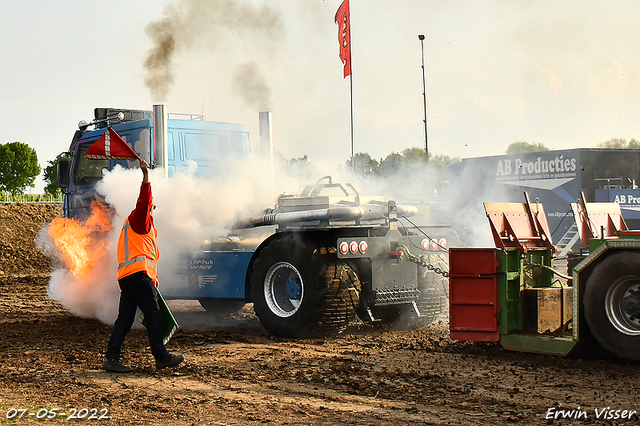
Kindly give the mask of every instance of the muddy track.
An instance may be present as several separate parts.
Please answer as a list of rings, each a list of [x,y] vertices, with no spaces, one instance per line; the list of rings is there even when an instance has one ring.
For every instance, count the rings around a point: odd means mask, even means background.
[[[106,373],[99,369],[111,327],[97,321],[74,316],[47,296],[50,263],[36,250],[33,240],[42,223],[60,213],[55,206],[7,205],[0,208],[0,229],[2,233],[0,264],[0,424],[13,425],[36,422],[36,414],[66,413],[53,419],[39,420],[38,424],[69,424],[68,416],[75,411],[86,416],[76,424],[217,425],[275,424],[280,425],[414,425],[580,424],[640,424],[640,364],[598,357],[566,358],[503,351],[498,344],[458,342],[448,339],[446,317],[431,325],[409,330],[380,329],[356,323],[338,336],[315,340],[288,340],[268,335],[249,307],[234,315],[212,316],[193,302],[169,301],[181,328],[167,345],[171,351],[185,354],[187,360],[178,369],[155,371],[144,330],[135,328],[126,338],[123,356],[134,372],[124,375]],[[637,412],[630,418],[605,420],[605,416],[624,416],[624,410]],[[94,409],[96,417],[107,414],[108,420],[87,419],[92,413],[80,409]],[[22,418],[6,419],[20,414],[11,408],[26,410]],[[568,418],[546,419],[558,415]]]
[[[249,309],[234,316],[214,317],[188,302],[169,302],[183,328],[170,340],[169,349],[187,355],[184,365],[175,370],[155,371],[143,329],[132,330],[125,343],[124,358],[135,370],[127,376],[107,373],[98,370],[111,328],[95,320],[73,316],[46,296],[47,276],[0,277],[0,354],[0,421],[5,425],[36,420],[6,420],[10,408],[33,410],[59,408],[64,412],[85,407],[106,410],[112,424],[322,424],[331,425],[354,424],[499,424],[510,422],[525,424],[547,423],[547,413],[579,408],[588,418],[556,420],[558,424],[638,424],[637,414],[630,422],[596,420],[595,409],[640,410],[640,364],[606,359],[571,359],[507,352],[495,344],[476,344],[450,341],[444,321],[414,330],[382,330],[355,325],[339,336],[320,340],[286,340],[267,335]],[[66,422],[62,417],[48,423]]]

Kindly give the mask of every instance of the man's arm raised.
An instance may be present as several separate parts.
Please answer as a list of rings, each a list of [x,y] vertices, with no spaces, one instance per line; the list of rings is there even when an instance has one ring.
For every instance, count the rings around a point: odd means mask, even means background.
[[[140,168],[143,174],[143,178],[136,207],[129,216],[129,222],[133,231],[139,234],[144,234],[148,233],[151,227],[151,211],[153,204],[151,187],[149,179],[148,165],[144,160],[140,160]]]
[[[140,160],[140,169],[142,170],[143,174],[143,179],[142,183],[149,183],[148,168],[149,167],[146,161],[141,159]]]

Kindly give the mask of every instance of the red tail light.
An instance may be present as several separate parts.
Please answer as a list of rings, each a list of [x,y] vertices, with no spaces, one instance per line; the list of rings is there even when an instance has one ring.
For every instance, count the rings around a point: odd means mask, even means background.
[[[340,253],[344,255],[345,254],[347,254],[349,247],[348,243],[343,241],[344,242],[340,243],[339,248]]]
[[[355,254],[358,250],[358,244],[356,241],[352,241],[349,245],[349,251],[353,254]]]

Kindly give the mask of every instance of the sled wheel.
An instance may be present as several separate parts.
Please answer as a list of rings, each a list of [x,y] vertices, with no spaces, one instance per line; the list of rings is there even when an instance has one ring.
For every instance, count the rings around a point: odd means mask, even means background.
[[[353,315],[352,288],[355,281],[359,285],[356,274],[346,264],[334,261],[335,255],[323,250],[311,250],[305,247],[313,247],[313,244],[304,244],[288,238],[271,241],[260,253],[254,265],[250,279],[251,295],[254,305],[254,310],[262,325],[272,334],[287,337],[311,337],[322,331],[326,334],[342,331]]]
[[[595,268],[592,274],[587,280],[584,301],[585,317],[592,334],[602,347],[621,358],[640,360],[640,253],[626,251],[611,255]]]

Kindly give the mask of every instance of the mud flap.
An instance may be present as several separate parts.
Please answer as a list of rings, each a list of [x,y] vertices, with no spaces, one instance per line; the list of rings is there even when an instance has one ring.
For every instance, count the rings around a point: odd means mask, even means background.
[[[449,252],[449,290],[450,314],[449,323],[451,339],[456,340],[491,341],[499,341],[498,314],[499,310],[498,295],[498,275],[499,267],[498,250],[493,248],[451,248]]]

